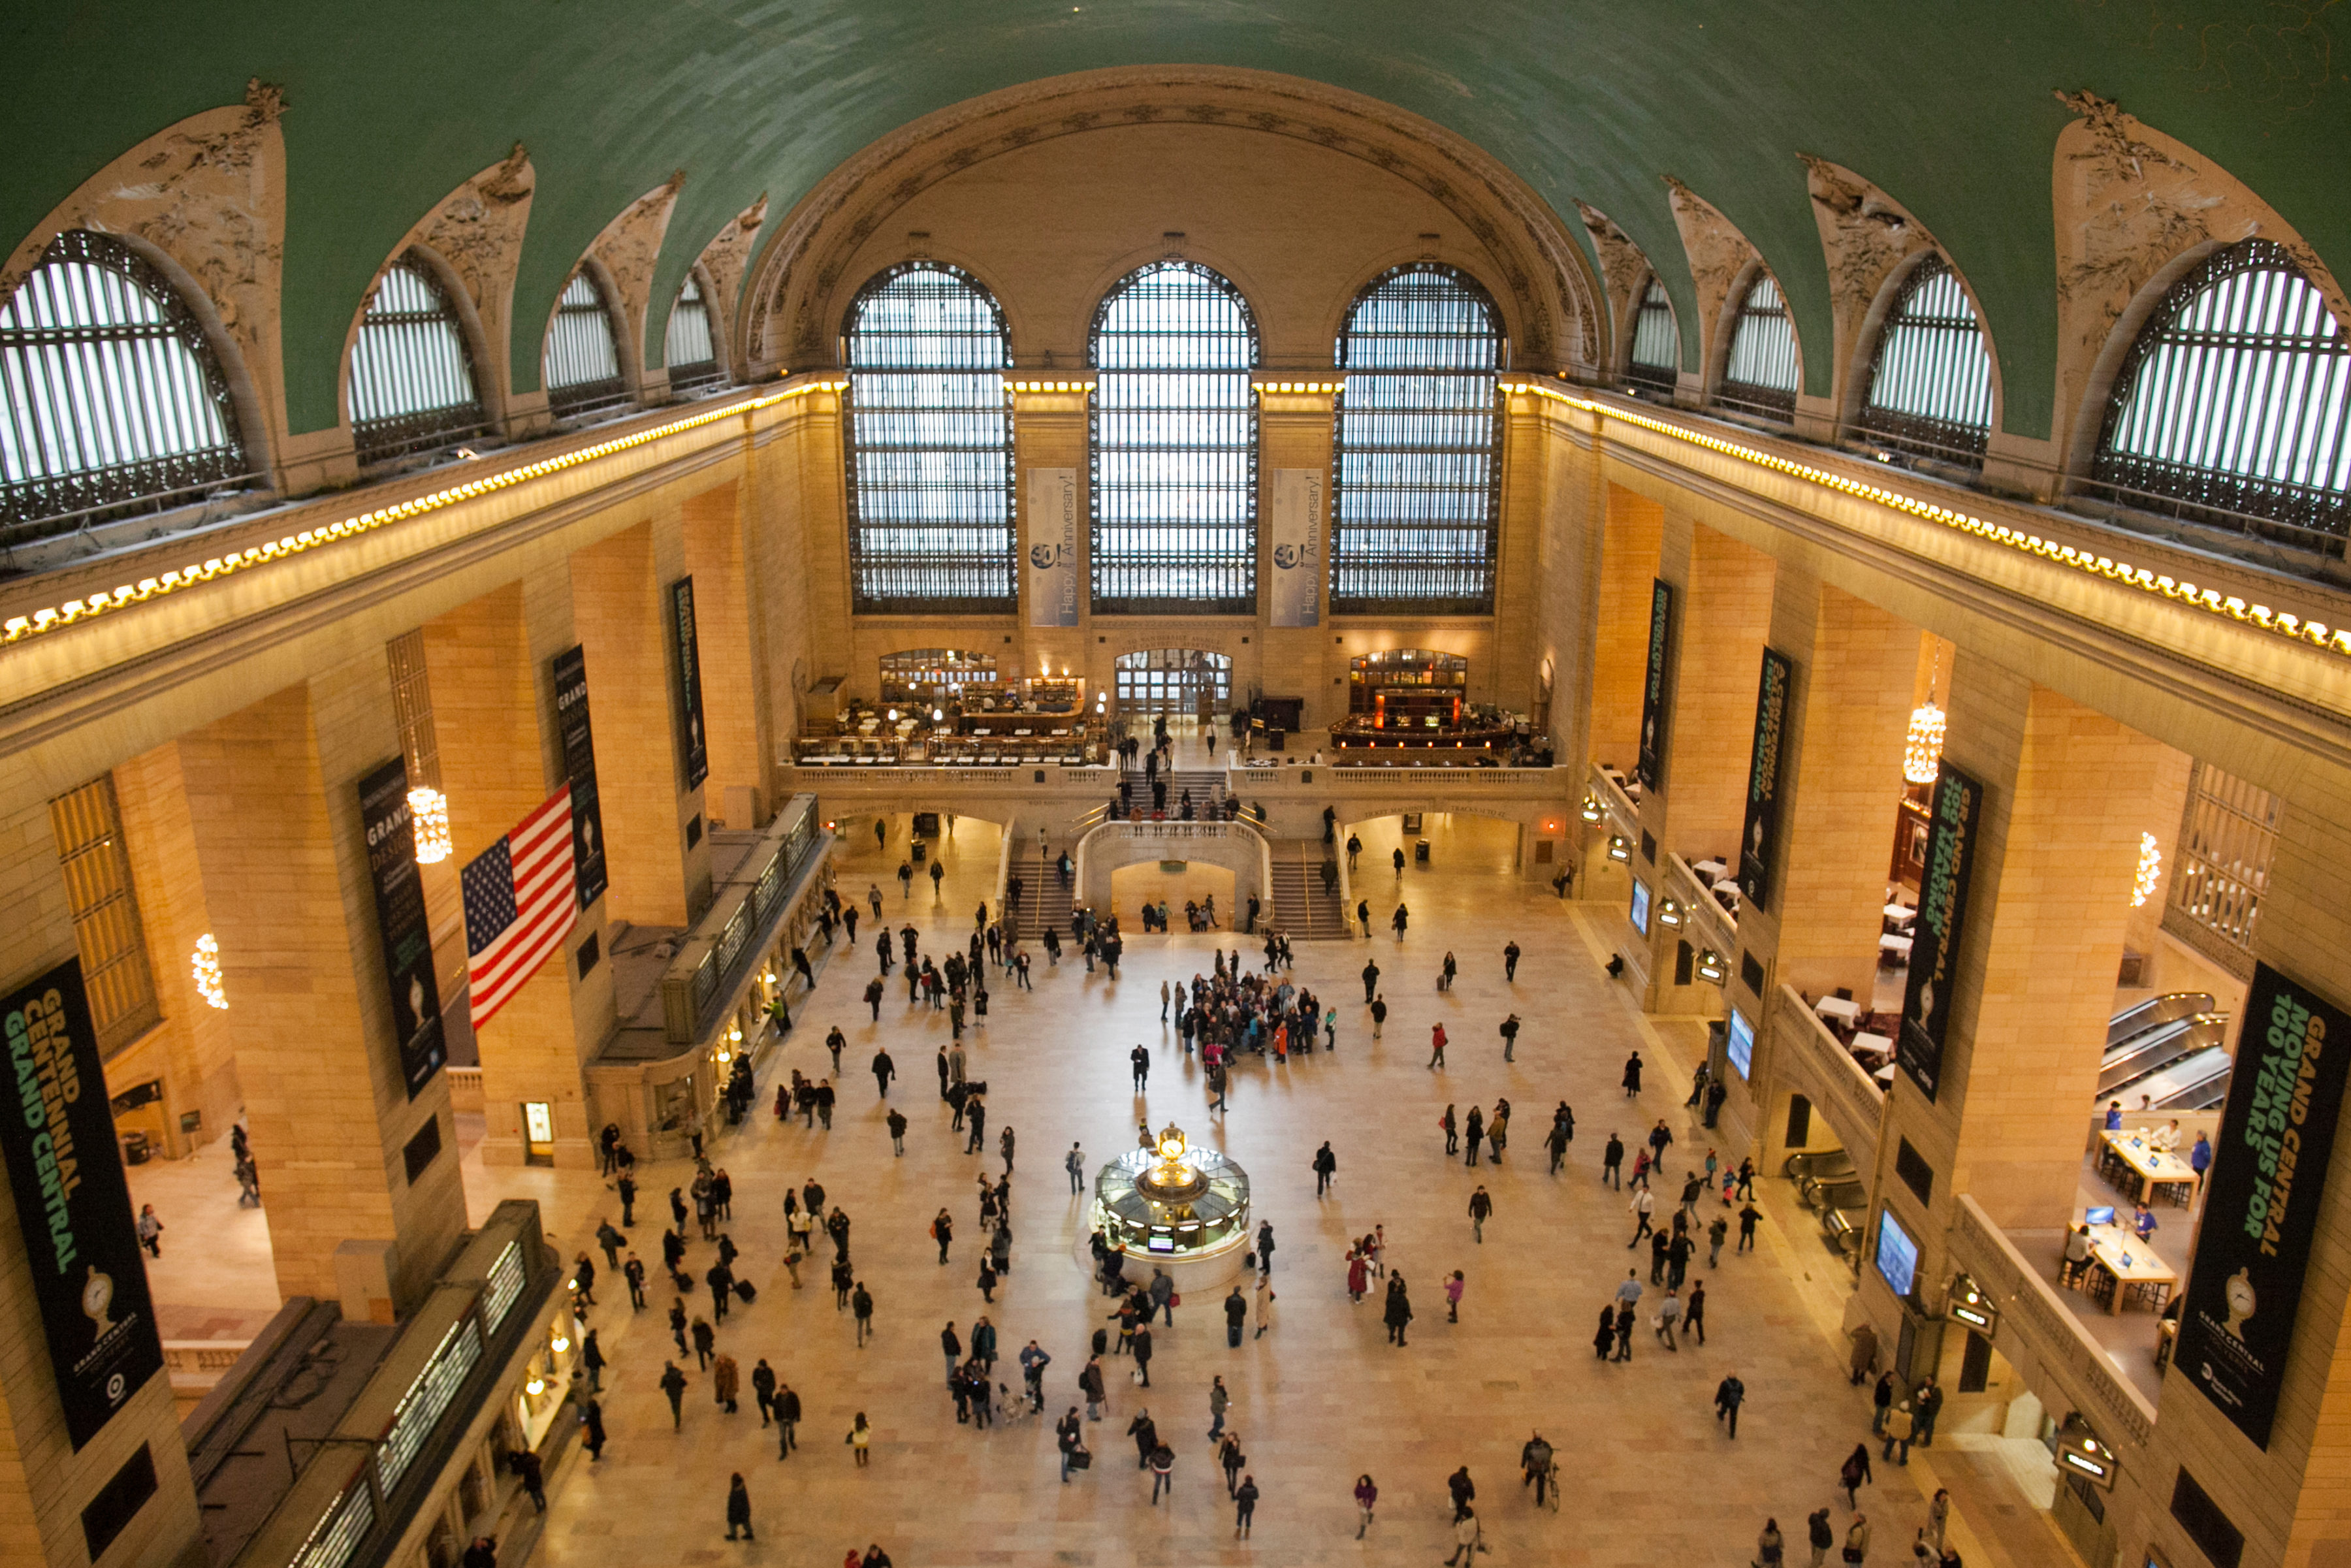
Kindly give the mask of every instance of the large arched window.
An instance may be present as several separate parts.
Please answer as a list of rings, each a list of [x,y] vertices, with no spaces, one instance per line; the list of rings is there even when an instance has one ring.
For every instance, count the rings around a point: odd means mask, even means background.
[[[551,413],[559,419],[619,406],[631,401],[619,354],[614,315],[590,270],[584,267],[576,271],[565,286],[547,332],[543,352],[543,380]]]
[[[1985,451],[1992,409],[1991,366],[1974,304],[1941,256],[1929,251],[1902,284],[1874,352],[1860,426],[1881,443],[1947,461],[1980,466]]]
[[[2340,558],[2351,523],[2351,354],[2343,327],[2282,246],[2256,238],[2220,250],[2181,280],[2158,307],[2128,354],[2107,409],[2093,476],[2126,503],[2178,513],[2199,521],[2283,538]]]
[[[696,391],[724,382],[726,376],[718,358],[711,312],[698,272],[689,271],[671,310],[664,336],[664,362],[673,393]]]
[[[1334,514],[1331,570],[1332,613],[1490,613],[1499,466],[1497,375],[1506,353],[1497,312],[1480,287],[1455,269],[1422,262],[1395,269],[1371,284],[1353,305],[1336,348],[1337,363],[1346,377],[1336,414]]]
[[[1259,353],[1258,333],[1247,303],[1229,281],[1197,263],[1170,260],[1148,265],[1119,282],[1098,308],[1090,340],[1090,361],[1099,373],[1091,403],[1093,501],[1092,540],[1092,601],[1096,612],[1253,614],[1256,603],[1256,399],[1249,377]]]
[[[851,553],[855,609],[881,612],[1009,612],[1016,605],[1012,423],[1003,371],[1012,364],[1002,314],[991,294],[958,268],[926,261],[893,267],[868,283],[850,307],[845,329],[850,386]]]
[[[113,236],[75,229],[57,235],[15,294],[0,306],[0,542],[26,542],[114,517],[187,503],[217,487],[253,476],[225,378],[202,327],[156,266]]]
[[[358,457],[363,464],[433,448],[482,431],[486,425],[462,319],[425,259],[412,253],[394,262],[385,272],[365,308],[352,353],[349,399]]]
[[[1671,397],[1677,387],[1680,361],[1680,342],[1677,324],[1669,298],[1660,280],[1652,273],[1647,281],[1635,318],[1625,379],[1635,385]]]
[[[1767,271],[1757,272],[1732,324],[1726,367],[1715,401],[1730,407],[1783,422],[1792,420],[1799,370],[1798,353],[1790,313],[1775,278]]]

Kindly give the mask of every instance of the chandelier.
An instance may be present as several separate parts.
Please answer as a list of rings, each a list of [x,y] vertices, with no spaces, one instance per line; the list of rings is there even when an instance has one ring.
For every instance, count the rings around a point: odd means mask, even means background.
[[[2162,859],[2156,837],[2150,832],[2143,832],[2131,901],[2132,908],[2143,906],[2152,895],[2158,881]]]
[[[431,864],[450,858],[452,848],[446,798],[442,792],[428,786],[419,786],[409,790],[408,799],[412,812],[416,860],[420,864]]]
[[[192,974],[199,992],[213,1009],[225,1010],[228,1007],[220,967],[218,944],[211,933],[204,933],[197,939],[192,959]]]
[[[1946,715],[1931,699],[1914,710],[1908,724],[1903,771],[1907,780],[1915,784],[1933,784],[1938,778],[1946,729]]]

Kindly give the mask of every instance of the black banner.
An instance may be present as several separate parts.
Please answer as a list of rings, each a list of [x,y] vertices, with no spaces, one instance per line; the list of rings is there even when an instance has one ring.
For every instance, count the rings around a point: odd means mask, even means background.
[[[1946,761],[1941,765],[1932,800],[1918,911],[1915,923],[1897,1050],[1899,1066],[1930,1102],[1937,1097],[1976,832],[1982,798],[1981,785]]]
[[[404,1083],[411,1100],[419,1094],[447,1057],[429,927],[416,859],[412,811],[403,760],[396,758],[360,781],[359,790],[387,985]]]
[[[1647,659],[1635,776],[1646,792],[1661,789],[1668,724],[1666,704],[1667,664],[1669,650],[1669,629],[1674,589],[1663,580],[1655,580],[1647,648]]]
[[[78,1452],[163,1364],[162,1351],[78,960],[74,958],[10,995],[0,1007],[16,1092],[14,1113],[0,1116],[0,1139],[58,1393],[73,1448]]]
[[[2228,1102],[2216,1140],[2206,1205],[2182,1311],[2175,1364],[2248,1437],[2266,1449],[2283,1376],[2345,1086],[2346,1052],[2351,1052],[2351,1016],[2265,965],[2257,965],[2247,997]]]
[[[578,908],[585,910],[607,889],[604,841],[602,837],[583,647],[574,647],[552,660],[552,679],[567,778],[571,794],[575,890]]]
[[[684,775],[683,787],[686,791],[700,787],[708,777],[707,754],[692,581],[690,575],[671,585],[672,623],[678,674],[677,709]]]
[[[1783,739],[1792,664],[1787,658],[1766,646],[1762,653],[1738,882],[1744,904],[1760,910],[1767,908],[1770,876],[1777,859]]]

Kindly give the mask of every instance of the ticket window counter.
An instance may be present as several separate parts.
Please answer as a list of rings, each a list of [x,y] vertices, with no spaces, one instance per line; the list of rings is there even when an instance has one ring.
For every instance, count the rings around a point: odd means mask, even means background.
[[[521,1105],[525,1148],[525,1164],[528,1166],[552,1166],[555,1163],[554,1151],[554,1133],[551,1103],[528,1101]]]

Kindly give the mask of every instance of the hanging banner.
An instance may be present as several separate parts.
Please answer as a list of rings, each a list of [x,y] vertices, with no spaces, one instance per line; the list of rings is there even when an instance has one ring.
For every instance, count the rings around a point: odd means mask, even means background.
[[[552,660],[552,677],[559,726],[571,802],[574,884],[578,908],[586,909],[607,889],[607,880],[583,647],[574,647]]]
[[[1673,587],[1662,580],[1654,580],[1636,777],[1646,792],[1661,789],[1668,718],[1665,703]]]
[[[397,757],[360,781],[359,791],[385,975],[403,1079],[409,1098],[415,1098],[447,1058],[429,926],[416,856],[404,762]]]
[[[676,699],[683,790],[698,789],[708,777],[707,753],[692,580],[690,576],[679,579],[671,588],[671,616],[678,683]]]
[[[1900,1068],[1930,1102],[1936,1099],[1948,1025],[1982,791],[1980,784],[1945,760],[1935,786],[1896,1052]]]
[[[1320,468],[1282,468],[1272,471],[1271,519],[1271,626],[1278,628],[1311,628],[1318,626],[1324,565],[1321,545],[1326,511],[1327,475]]]
[[[1077,469],[1033,467],[1027,472],[1025,570],[1029,627],[1038,628],[1076,627],[1079,623],[1079,559],[1078,535],[1081,520]]]
[[[1762,655],[1738,882],[1744,904],[1765,909],[1771,870],[1777,861],[1783,736],[1793,665],[1787,658],[1766,646]]]
[[[2266,1448],[2284,1375],[2345,1086],[2346,1054],[2351,1054],[2351,1016],[2266,965],[2257,964],[2245,1003],[2229,1097],[2214,1145],[2215,1156],[2179,1327],[2174,1363],[2250,1439]]]
[[[0,1119],[0,1144],[22,1230],[23,1251],[41,1314],[53,1373],[72,1446],[78,1452],[164,1364],[78,959],[68,960],[0,1001],[0,1030],[5,1031],[15,1092],[13,1110]]]

